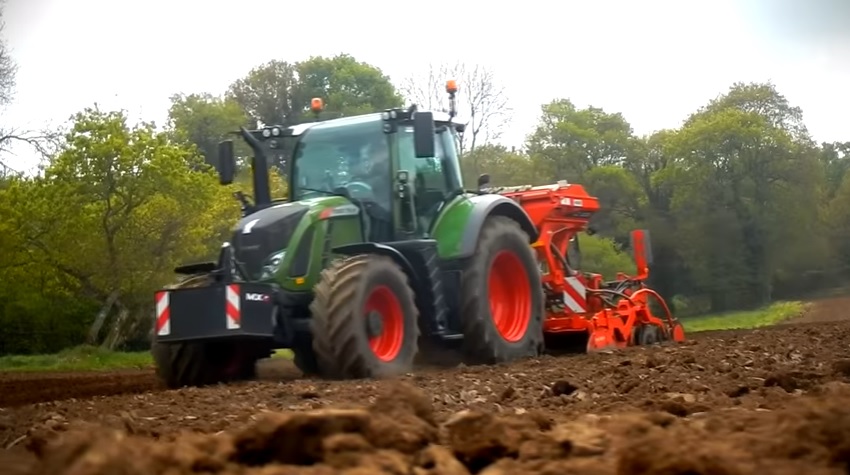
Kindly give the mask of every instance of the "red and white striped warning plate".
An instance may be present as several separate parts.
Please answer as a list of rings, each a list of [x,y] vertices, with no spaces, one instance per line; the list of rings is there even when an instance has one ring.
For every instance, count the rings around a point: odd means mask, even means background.
[[[239,285],[233,284],[226,286],[226,298],[225,302],[226,324],[227,328],[232,330],[241,328],[241,300]],[[158,336],[167,336],[171,334],[170,319],[170,291],[160,291],[155,294],[156,308],[156,314],[155,331]]]
[[[567,277],[565,289],[563,296],[565,306],[575,313],[587,313],[586,288],[579,278],[575,277]]]
[[[162,336],[166,336],[170,334],[170,292],[166,291],[162,291],[157,293],[155,297],[156,303],[156,325],[155,327],[157,335]]]
[[[226,287],[226,321],[228,329],[239,329],[241,326],[241,311],[240,292],[239,285],[231,284]]]

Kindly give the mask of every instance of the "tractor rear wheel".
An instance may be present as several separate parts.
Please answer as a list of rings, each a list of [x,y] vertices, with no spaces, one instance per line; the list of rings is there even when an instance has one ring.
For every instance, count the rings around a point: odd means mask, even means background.
[[[412,370],[414,359],[418,350],[418,310],[415,304],[414,293],[409,285],[407,276],[391,258],[378,255],[359,255],[336,262],[322,272],[320,281],[314,289],[315,297],[311,305],[312,344],[320,374],[325,377],[344,379],[374,378],[397,375]]]
[[[482,229],[475,255],[465,270],[462,283],[461,312],[463,321],[464,347],[467,360],[473,364],[494,364],[539,355],[543,347],[543,308],[544,298],[540,273],[534,251],[528,241],[528,236],[513,219],[494,215],[486,220]]]
[[[259,357],[248,350],[250,343],[240,347],[239,343],[225,342],[181,342],[179,343],[154,343],[152,347],[152,355],[156,364],[156,370],[159,377],[170,388],[174,389],[186,386],[202,386],[224,382],[252,379],[256,376],[256,362]]]

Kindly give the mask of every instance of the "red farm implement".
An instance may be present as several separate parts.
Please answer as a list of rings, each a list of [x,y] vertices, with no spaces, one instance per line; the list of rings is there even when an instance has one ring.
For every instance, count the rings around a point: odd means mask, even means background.
[[[588,194],[583,186],[559,181],[556,185],[509,187],[489,190],[512,199],[523,208],[539,231],[540,237],[533,245],[537,252],[541,268],[542,282],[546,299],[544,328],[547,344],[551,349],[557,349],[557,341],[563,341],[560,337],[582,337],[589,352],[636,345],[645,345],[671,340],[680,342],[685,339],[684,329],[671,313],[664,299],[655,291],[646,286],[651,258],[648,230],[634,230],[630,236],[638,275],[630,276],[619,271],[614,281],[604,281],[602,275],[580,271],[575,264],[579,254],[578,233],[586,229],[590,219],[600,208],[598,199]]]

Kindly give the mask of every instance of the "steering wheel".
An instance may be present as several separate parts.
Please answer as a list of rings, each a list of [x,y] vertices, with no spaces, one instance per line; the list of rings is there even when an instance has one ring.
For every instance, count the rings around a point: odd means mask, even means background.
[[[351,196],[356,199],[369,198],[374,196],[374,192],[372,187],[368,184],[362,181],[352,181],[345,184],[344,187],[348,189]]]

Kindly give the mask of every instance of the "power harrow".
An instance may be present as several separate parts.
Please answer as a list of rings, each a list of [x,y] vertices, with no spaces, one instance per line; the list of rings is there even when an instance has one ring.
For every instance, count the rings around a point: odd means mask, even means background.
[[[591,352],[636,345],[646,345],[669,341],[681,342],[685,340],[685,333],[682,325],[672,314],[663,297],[646,285],[652,258],[648,230],[634,230],[631,234],[631,246],[638,271],[634,277],[619,271],[614,281],[603,281],[603,275],[581,271],[569,263],[580,251],[578,245],[579,233],[587,230],[590,219],[601,208],[598,199],[590,195],[582,185],[562,181],[553,185],[490,188],[486,191],[510,198],[521,206],[539,231],[539,239],[531,245],[537,253],[546,303],[543,329],[549,349],[558,349],[559,341],[586,341],[586,351]],[[656,302],[657,311],[652,310],[651,302]]]

